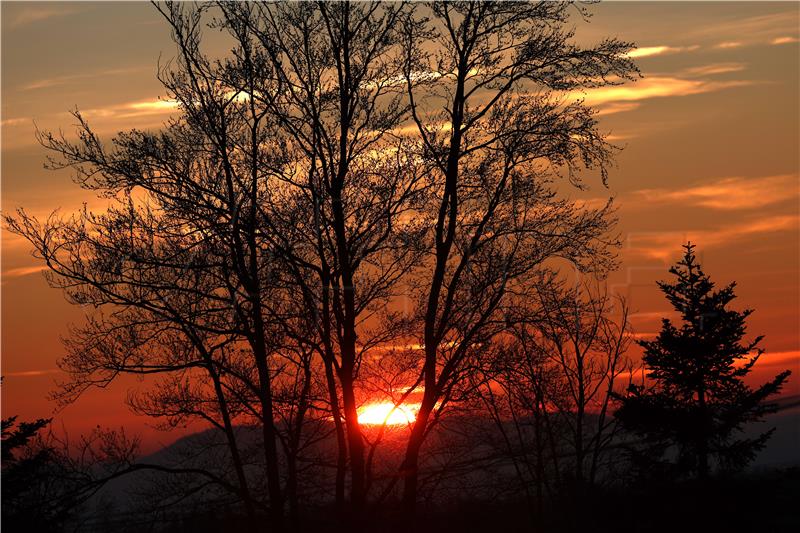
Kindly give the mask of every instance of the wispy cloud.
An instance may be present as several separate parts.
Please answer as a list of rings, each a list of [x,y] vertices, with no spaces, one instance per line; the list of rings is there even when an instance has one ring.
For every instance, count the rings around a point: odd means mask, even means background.
[[[743,80],[719,81],[681,78],[664,76],[653,76],[641,80],[635,83],[626,85],[605,87],[589,90],[584,93],[573,93],[569,96],[576,98],[583,98],[590,105],[601,105],[616,102],[633,102],[655,98],[685,96],[713,92],[729,88],[750,85],[754,82]]]
[[[714,48],[723,49],[731,49],[740,47],[744,44],[743,43],[739,41],[724,41],[715,45]]]
[[[705,249],[722,245],[728,245],[756,235],[788,231],[797,231],[800,227],[800,215],[771,215],[744,221],[740,223],[712,229],[705,229],[678,231],[644,232],[629,233],[625,242],[625,255],[656,259],[667,262],[673,259],[678,253],[680,245],[688,241],[699,244]]]
[[[766,351],[759,360],[758,364],[761,366],[775,366],[779,365],[782,366],[793,363],[796,365],[800,364],[800,351],[780,351],[776,352]]]
[[[39,376],[56,374],[62,371],[58,369],[45,369],[43,370],[34,370],[14,372],[4,372],[4,377],[35,377]]]
[[[64,85],[75,81],[87,78],[89,75],[70,75],[66,76],[62,76],[38,80],[22,87],[23,90],[35,90]]]
[[[629,314],[629,318],[632,320],[639,320],[643,321],[650,320],[661,320],[662,318],[666,318],[673,317],[677,315],[677,311],[666,309],[668,310],[645,312],[638,312]]]
[[[658,46],[640,47],[632,50],[625,54],[628,58],[638,58],[677,53],[697,50],[699,47],[698,45],[678,47],[663,45]]]
[[[633,338],[637,340],[651,340],[658,335],[658,332],[633,332],[628,335]],[[624,374],[626,377],[630,375],[630,371]]]
[[[770,44],[774,45],[778,45],[795,43],[800,42],[800,38],[799,40],[798,37],[785,36],[779,37],[772,40]]]
[[[40,7],[25,7],[12,18],[9,24],[10,29],[17,28],[53,18],[69,15],[78,12],[74,9],[66,9],[58,7]]]
[[[728,62],[716,63],[689,68],[684,71],[684,73],[694,76],[708,76],[743,71],[746,67],[746,65],[742,63]]]
[[[168,99],[153,99],[112,105],[106,107],[83,110],[81,113],[90,118],[131,118],[152,115],[160,115],[169,114],[177,110],[179,106],[179,102]]]
[[[26,124],[31,122],[31,119],[24,117],[17,117],[19,118],[3,119],[1,125],[7,127],[12,127],[21,125]]]
[[[614,204],[613,198],[609,197],[597,197],[593,198],[577,199],[573,201],[573,205],[578,209],[598,210],[607,207],[610,202],[613,206]]]
[[[179,103],[169,99],[148,99],[111,104],[106,106],[79,110],[84,117],[90,121],[94,132],[102,135],[115,133],[125,128],[147,128],[160,127],[168,117],[176,112],[179,108]],[[35,142],[33,127],[34,118],[45,130],[56,129],[73,118],[66,111],[54,114],[34,117],[16,117],[3,120],[1,125],[5,128],[19,128],[23,132],[12,135],[6,135],[3,141],[3,149],[28,145]]]
[[[681,203],[718,210],[738,210],[760,208],[783,201],[792,200],[796,201],[800,192],[800,176],[793,174],[751,178],[737,177],[726,178],[709,183],[697,185],[680,190],[650,189],[638,191],[634,194],[649,203]]]
[[[125,108],[140,112],[144,112],[148,113],[153,112],[158,113],[168,111],[172,111],[178,108],[178,102],[173,100],[155,100],[151,101],[134,102],[126,105]]]
[[[730,42],[740,42],[745,39],[749,40],[764,41],[766,37],[774,37],[789,34],[797,30],[798,14],[796,8],[791,10],[730,20],[707,25],[691,33],[692,36],[704,35],[718,37]],[[735,37],[735,41],[730,37]]]
[[[708,39],[716,43],[712,47],[721,50],[738,48],[744,46],[748,46],[768,44],[783,44],[796,41],[797,37],[798,17],[798,11],[794,9],[775,13],[765,14],[723,21],[706,25],[688,33],[687,38],[703,40]]]
[[[641,104],[637,102],[616,102],[614,103],[610,103],[604,106],[599,108],[598,112],[598,116],[613,114],[621,112],[625,112],[633,110],[639,108]]]
[[[146,67],[133,67],[129,68],[125,68],[111,69],[94,72],[53,77],[38,80],[21,87],[25,90],[36,90],[71,84],[77,82],[99,77],[104,77],[128,74],[150,70]]]
[[[43,271],[47,267],[39,265],[41,266],[36,266],[22,267],[10,269],[2,273],[2,277],[4,280],[7,279],[16,278],[25,276]]]

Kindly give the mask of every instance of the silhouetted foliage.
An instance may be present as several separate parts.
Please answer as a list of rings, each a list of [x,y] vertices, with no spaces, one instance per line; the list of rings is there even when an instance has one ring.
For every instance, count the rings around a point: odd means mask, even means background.
[[[639,341],[645,352],[643,358],[650,384],[630,387],[615,415],[625,427],[643,439],[643,445],[634,449],[634,456],[640,466],[652,474],[677,475],[692,473],[704,480],[714,469],[713,461],[722,470],[737,470],[749,463],[764,446],[774,430],[769,430],[754,438],[744,438],[739,434],[747,423],[759,421],[766,414],[776,409],[764,401],[779,391],[791,372],[787,370],[754,390],[743,381],[763,352],[759,347],[762,335],[749,342],[744,341],[746,320],[753,310],[736,311],[726,307],[735,297],[735,282],[717,290],[696,260],[693,244],[685,244],[684,258],[669,270],[676,278],[673,282],[658,282],[659,287],[682,319],[678,326],[666,317],[662,321],[662,328],[656,339]]]
[[[33,422],[17,423],[17,416],[2,419],[2,522],[4,531],[30,531],[43,532],[74,531],[84,525],[89,508],[105,506],[108,502],[102,497],[93,499],[108,482],[129,472],[138,447],[138,439],[128,439],[123,431],[96,429],[72,442],[66,433],[58,436],[49,427],[50,419],[39,419]]]
[[[40,419],[34,422],[22,422],[17,425],[17,416],[3,418],[3,443],[2,447],[3,461],[3,481],[2,485],[3,503],[3,524],[9,528],[16,528],[23,525],[42,531],[53,530],[58,521],[57,517],[51,515],[44,510],[39,511],[39,506],[42,502],[41,493],[41,481],[50,457],[50,450],[44,449],[22,456],[22,452],[41,429],[49,424],[50,420]]]
[[[2,518],[4,529],[10,530],[49,531],[58,531],[74,509],[73,501],[64,501],[64,486],[58,483],[61,467],[58,463],[53,449],[46,446],[37,446],[36,439],[40,431],[50,423],[50,419],[39,419],[33,422],[17,422],[17,417],[13,416],[2,420]]]

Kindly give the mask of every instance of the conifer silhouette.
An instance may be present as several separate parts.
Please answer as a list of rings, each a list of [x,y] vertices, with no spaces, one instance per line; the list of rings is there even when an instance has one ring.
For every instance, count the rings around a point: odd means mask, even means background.
[[[767,431],[754,438],[746,438],[741,434],[745,424],[760,420],[765,414],[775,411],[775,406],[764,401],[780,390],[790,374],[788,369],[754,390],[743,380],[764,351],[759,346],[764,336],[759,336],[749,342],[745,341],[746,321],[753,310],[736,311],[726,308],[734,298],[735,282],[715,291],[715,285],[697,262],[692,243],[687,243],[683,258],[669,270],[676,278],[673,282],[658,282],[659,287],[681,318],[679,325],[664,317],[660,333],[655,339],[637,342],[645,349],[643,358],[649,383],[642,386],[632,385],[621,399],[621,406],[616,415],[626,429],[640,437],[643,444],[633,452],[640,466],[652,468],[658,466],[675,474],[694,474],[701,479],[708,478],[715,465],[724,470],[736,470],[745,466],[765,444],[774,430]]]

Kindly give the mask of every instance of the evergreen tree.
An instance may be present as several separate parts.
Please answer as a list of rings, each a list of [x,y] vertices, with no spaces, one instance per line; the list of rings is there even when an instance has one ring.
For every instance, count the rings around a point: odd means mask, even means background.
[[[722,470],[733,470],[744,467],[765,444],[774,429],[753,438],[745,438],[741,433],[745,424],[762,419],[764,415],[775,410],[775,406],[764,401],[779,391],[791,372],[787,370],[754,390],[743,381],[763,352],[759,345],[763,337],[759,336],[750,342],[745,342],[746,320],[753,310],[736,311],[726,308],[734,298],[735,282],[718,290],[696,261],[693,244],[685,244],[685,257],[669,270],[676,278],[674,282],[658,282],[659,287],[674,308],[680,313],[681,323],[677,325],[665,317],[659,335],[653,340],[638,342],[645,349],[643,358],[649,382],[647,386],[631,386],[621,399],[621,405],[616,415],[626,429],[637,435],[643,444],[633,453],[641,466],[662,466],[677,474],[694,473],[700,479],[708,478],[715,462]]]
[[[63,486],[62,480],[64,476],[53,449],[42,445],[38,438],[40,431],[50,423],[50,419],[39,419],[33,422],[25,422],[17,423],[17,416],[2,419],[2,520],[7,529],[12,531],[23,530],[47,532],[61,531],[71,510],[72,505],[60,505],[61,501],[69,501],[69,487]]]

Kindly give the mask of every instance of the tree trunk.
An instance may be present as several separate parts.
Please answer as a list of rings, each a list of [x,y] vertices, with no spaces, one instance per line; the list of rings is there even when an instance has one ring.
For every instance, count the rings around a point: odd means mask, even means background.
[[[342,397],[350,460],[351,482],[351,494],[350,509],[353,517],[359,517],[363,509],[365,502],[365,463],[364,456],[365,448],[359,424],[352,377],[350,368],[342,367],[340,381],[342,385]]]
[[[415,514],[416,508],[418,480],[418,472],[419,454],[423,440],[422,425],[415,424],[407,446],[406,454],[401,467],[401,475],[404,480],[402,499],[402,507],[406,517],[411,520]]]
[[[290,451],[287,458],[287,491],[289,503],[289,512],[293,531],[300,532],[300,507],[298,489],[297,459],[301,451],[302,433],[305,417],[310,405],[310,396],[312,376],[312,371],[310,365],[310,360],[303,360],[303,383],[298,404],[297,413],[295,418]]]
[[[267,359],[267,354],[264,335],[263,319],[258,309],[255,314],[254,324],[255,328],[254,349],[260,384],[259,391],[259,396],[262,412],[262,431],[264,442],[264,450],[266,466],[266,471],[270,505],[271,519],[275,531],[281,531],[283,527],[283,500],[280,481],[280,475],[277,456],[271,388],[271,379]]]
[[[325,360],[325,369],[331,406],[331,410],[335,429],[337,444],[337,463],[335,485],[335,501],[336,509],[340,514],[344,512],[346,467],[347,467],[347,445],[345,432],[342,419],[342,414],[340,409],[332,360]]]
[[[700,425],[698,433],[697,451],[698,457],[698,477],[701,481],[709,478],[708,443],[707,429],[708,421],[705,391],[701,386],[698,392],[698,401],[700,413],[699,419]]]
[[[400,473],[404,480],[402,499],[401,504],[406,517],[409,521],[413,520],[416,510],[420,451],[425,437],[429,419],[435,405],[436,398],[433,385],[430,389],[426,387],[418,413],[410,435]]]
[[[214,386],[215,392],[217,396],[225,434],[231,454],[231,458],[233,463],[245,508],[245,512],[247,516],[248,530],[254,533],[258,530],[254,506],[243,465],[236,441],[232,423],[227,405],[227,401],[221,386],[219,375],[213,367],[209,366],[209,370]],[[209,359],[209,365],[214,364]]]

